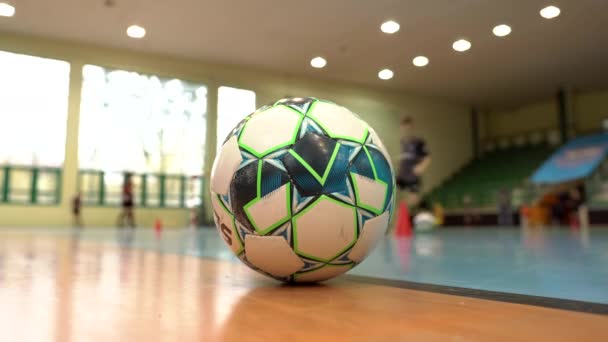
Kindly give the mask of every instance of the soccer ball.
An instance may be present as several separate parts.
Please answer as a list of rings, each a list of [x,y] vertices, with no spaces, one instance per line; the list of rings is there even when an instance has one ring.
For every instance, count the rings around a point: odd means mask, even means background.
[[[374,130],[366,123],[346,108],[327,101],[311,98],[286,98],[264,107],[246,117],[230,132],[214,162],[211,175],[211,198],[216,227],[226,243],[239,259],[253,269],[278,280],[289,282],[314,282],[329,279],[347,271],[363,260],[386,231],[393,207],[394,189],[394,176],[388,153]]]
[[[416,231],[421,232],[427,232],[433,230],[437,225],[437,221],[434,215],[429,212],[424,211],[417,214],[414,218],[414,226]]]

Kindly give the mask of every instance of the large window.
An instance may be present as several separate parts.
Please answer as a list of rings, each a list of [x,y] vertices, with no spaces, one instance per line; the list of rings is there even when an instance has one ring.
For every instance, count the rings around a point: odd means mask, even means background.
[[[136,201],[139,206],[164,207],[185,207],[191,195],[187,189],[196,188],[196,194],[200,195],[200,188],[189,185],[203,172],[206,133],[207,89],[204,85],[121,70],[112,70],[87,64],[83,70],[83,83],[81,109],[79,146],[80,177],[79,182],[85,203],[104,205],[118,205],[125,172],[131,172],[135,190],[138,194]]]
[[[127,171],[141,173],[166,173],[196,175],[202,173],[203,167],[206,130],[207,90],[204,85],[190,83],[176,79],[168,79],[120,70],[110,70],[98,66],[86,65],[83,70],[84,80],[82,92],[79,149],[79,158],[80,168],[109,171]]]
[[[218,89],[218,108],[217,131],[217,146],[218,150],[231,130],[246,116],[256,110],[256,95],[254,91],[223,86]]]
[[[36,166],[49,166],[58,167],[63,165],[65,149],[66,126],[68,103],[70,66],[68,62],[5,52],[0,51],[0,164]]]
[[[64,161],[69,88],[69,80],[70,66],[67,62],[0,51],[0,203],[31,203],[54,204],[60,202],[61,170]]]

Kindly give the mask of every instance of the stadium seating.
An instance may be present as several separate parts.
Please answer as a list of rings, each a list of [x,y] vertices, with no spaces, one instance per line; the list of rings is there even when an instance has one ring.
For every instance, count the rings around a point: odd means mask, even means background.
[[[496,208],[497,195],[502,188],[511,191],[514,205],[518,205],[521,201],[520,196],[526,180],[536,168],[540,166],[551,154],[555,148],[543,144],[535,146],[510,147],[505,149],[497,149],[484,155],[480,158],[472,161],[430,192],[428,198],[432,202],[438,202],[448,209],[459,209],[467,207],[484,208]]]

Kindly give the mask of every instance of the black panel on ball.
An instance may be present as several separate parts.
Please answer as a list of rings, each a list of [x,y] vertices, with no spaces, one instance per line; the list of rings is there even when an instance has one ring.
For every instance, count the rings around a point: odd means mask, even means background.
[[[314,133],[307,133],[291,148],[311,166],[319,175],[323,175],[324,172],[330,161],[336,145],[336,141],[328,137]]]
[[[284,171],[280,169],[268,162],[264,162],[262,166],[261,179],[261,190],[260,197],[264,198],[263,197],[273,192],[281,187],[290,181],[288,174]]]
[[[253,225],[251,225],[243,207],[257,197],[257,184],[258,162],[252,162],[251,164],[247,165],[236,172],[232,181],[230,188],[230,195],[232,210],[237,220],[252,232],[255,231]]]
[[[327,168],[331,168],[330,161],[336,147],[337,142],[329,137],[313,133],[306,133],[301,139],[296,142],[292,148],[293,152],[314,170],[317,175],[322,177]],[[324,186],[303,164],[299,159],[291,153],[287,153],[283,158],[283,163],[300,194],[306,197],[319,195],[325,192]]]
[[[353,161],[349,172],[353,172],[371,179],[374,179],[374,173],[373,168],[370,162],[370,158],[364,149],[361,149],[356,156]]]

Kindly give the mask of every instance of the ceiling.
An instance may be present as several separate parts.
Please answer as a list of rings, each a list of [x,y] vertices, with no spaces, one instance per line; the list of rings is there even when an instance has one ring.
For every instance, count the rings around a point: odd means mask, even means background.
[[[323,79],[339,80],[374,86],[398,89],[417,94],[439,97],[484,108],[512,107],[553,96],[558,86],[567,86],[576,89],[594,89],[608,87],[608,1],[599,0],[329,0],[116,0],[112,8],[104,7],[104,0],[9,0],[16,4],[17,14],[11,18],[0,17],[0,30],[45,36],[136,50],[247,66]],[[148,33],[142,41],[129,39],[125,34],[126,27],[135,23],[144,26]],[[562,14],[557,19],[547,20],[537,14],[541,8],[552,3],[561,8]],[[392,36],[381,33],[378,26],[388,18],[401,23],[401,30]],[[465,53],[457,53],[451,49],[451,43],[462,36],[472,42],[472,49]],[[503,22],[514,29],[509,37],[497,38],[491,34],[492,27]],[[309,60],[319,54],[328,60],[327,67],[319,70],[310,67]],[[424,68],[415,68],[410,61],[417,55],[429,56],[430,64]],[[379,80],[376,73],[386,67],[395,71],[395,77],[388,81]]]

